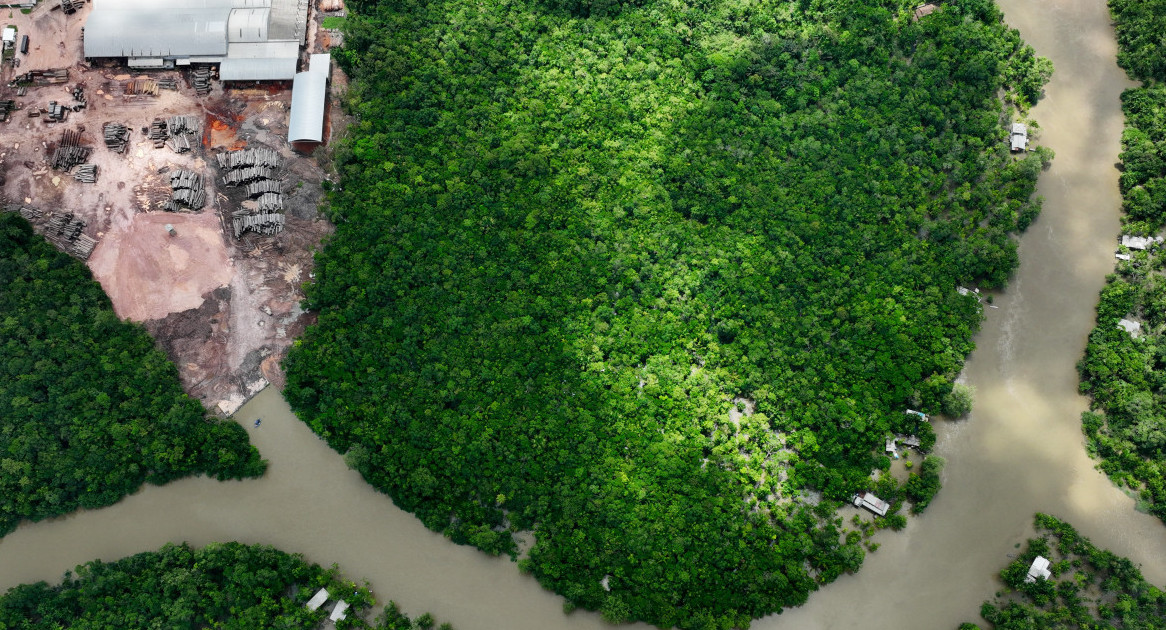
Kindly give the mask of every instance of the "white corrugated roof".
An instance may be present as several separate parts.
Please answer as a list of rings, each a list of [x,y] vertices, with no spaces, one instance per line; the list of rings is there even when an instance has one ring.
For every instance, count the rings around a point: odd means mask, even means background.
[[[299,45],[295,42],[237,42],[228,44],[227,57],[234,59],[276,59],[299,58]],[[294,72],[294,67],[293,72],[286,78],[290,79]]]
[[[345,619],[347,615],[345,611],[349,608],[349,604],[343,600],[340,600],[335,606],[330,616],[330,620],[337,621]]]
[[[323,142],[323,122],[327,92],[327,83],[330,71],[330,55],[311,55],[309,70],[294,75],[288,138],[289,142],[309,141],[316,142]]]
[[[297,58],[246,58],[238,59],[228,57],[221,62],[219,73],[220,81],[269,81],[288,80],[294,78]]]
[[[229,17],[227,33],[229,42],[263,42],[267,41],[268,22],[270,9],[266,8],[245,8],[232,10]]]

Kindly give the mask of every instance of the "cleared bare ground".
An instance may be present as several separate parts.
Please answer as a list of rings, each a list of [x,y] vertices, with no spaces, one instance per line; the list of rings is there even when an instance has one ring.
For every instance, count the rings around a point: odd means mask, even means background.
[[[282,383],[279,361],[312,316],[300,310],[301,287],[312,269],[311,253],[332,227],[317,214],[324,174],[319,159],[292,153],[286,141],[290,86],[270,85],[224,90],[216,80],[210,95],[197,96],[185,71],[175,70],[140,73],[115,64],[91,67],[81,58],[81,28],[91,5],[69,17],[50,9],[57,3],[42,3],[30,14],[0,12],[0,24],[11,24],[30,37],[30,54],[18,55],[21,67],[3,66],[0,100],[13,99],[21,106],[0,129],[0,161],[6,177],[0,192],[4,204],[25,204],[53,213],[71,213],[86,223],[85,233],[99,241],[88,263],[121,317],[142,322],[176,363],[187,390],[214,411],[229,414],[268,382]],[[223,187],[213,153],[260,145],[275,149],[284,157],[285,231],[267,237],[249,233],[237,241],[225,226],[240,200],[240,189]],[[141,129],[157,118],[166,119],[176,115],[196,116],[203,125],[202,140],[188,154],[154,146]],[[94,149],[87,161],[99,167],[96,184],[79,183],[68,173],[51,169],[48,160],[66,130],[81,131],[81,144]],[[170,197],[169,172],[181,168],[202,174],[207,192],[207,206],[196,212],[165,213],[161,205]],[[29,87],[23,97],[6,85],[16,74],[67,67],[69,80],[62,84]],[[74,105],[72,89],[82,85],[88,106],[55,124],[27,112],[48,106],[50,101]],[[156,96],[124,94],[131,80],[176,78],[178,91],[160,90]],[[105,148],[102,127],[112,121],[130,127],[130,142],[122,155]],[[343,118],[334,107],[329,112],[331,136]],[[320,37],[312,37],[312,52],[320,52]],[[173,225],[174,237],[164,228]]]

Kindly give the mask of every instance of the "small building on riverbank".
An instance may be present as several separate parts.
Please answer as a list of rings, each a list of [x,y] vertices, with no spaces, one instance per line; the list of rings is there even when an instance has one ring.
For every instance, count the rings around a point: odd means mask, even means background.
[[[1025,581],[1027,583],[1033,583],[1038,578],[1048,580],[1051,576],[1051,572],[1048,567],[1050,566],[1050,561],[1042,556],[1038,556],[1033,562],[1028,571]]]
[[[1010,140],[1010,147],[1012,152],[1026,151],[1028,140],[1027,126],[1021,123],[1013,123],[1011,127]]]
[[[853,503],[856,507],[864,508],[869,510],[879,516],[885,516],[890,507],[890,504],[882,500],[872,493],[863,491],[854,496]]]

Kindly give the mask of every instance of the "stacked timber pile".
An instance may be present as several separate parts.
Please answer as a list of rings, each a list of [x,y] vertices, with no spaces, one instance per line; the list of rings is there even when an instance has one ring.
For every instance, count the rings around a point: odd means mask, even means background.
[[[88,147],[80,146],[80,132],[71,130],[64,132],[60,143],[50,160],[51,167],[56,170],[68,171],[73,167],[86,161],[92,150]]]
[[[255,198],[268,193],[282,194],[282,185],[281,181],[272,179],[259,179],[246,185],[247,196],[250,198]]]
[[[245,210],[232,212],[232,225],[235,237],[240,238],[244,232],[251,231],[268,235],[281,232],[284,224],[284,215],[279,213],[267,213],[251,214]]]
[[[175,91],[178,90],[178,85],[176,79],[160,79],[156,81],[156,84],[159,89],[163,89]]]
[[[229,187],[246,186],[246,195],[255,202],[243,202],[251,208],[242,208],[233,212],[231,221],[235,237],[239,238],[244,232],[251,231],[261,234],[274,234],[282,231],[284,225],[282,184],[277,174],[283,163],[283,159],[277,151],[263,146],[241,150],[216,153],[216,159],[223,172],[223,184]]]
[[[166,123],[169,138],[168,145],[177,153],[184,153],[190,150],[192,146],[192,141],[196,143],[201,130],[199,118],[195,116],[172,116]]]
[[[166,211],[176,212],[184,208],[195,210],[201,209],[205,204],[206,194],[202,175],[183,169],[170,173],[170,183],[172,190],[171,199],[163,206]]]
[[[67,15],[72,14],[83,7],[83,0],[60,0],[60,9]]]
[[[40,209],[26,206],[19,207],[19,212],[21,216],[31,223],[35,223],[44,215]]]
[[[73,213],[66,213],[62,215],[52,214],[45,225],[45,237],[66,252],[83,260],[87,260],[96,245],[96,240],[83,233],[85,225],[83,221],[75,219]]]
[[[75,180],[84,183],[95,183],[97,175],[97,165],[93,164],[81,164],[74,167],[73,174]]]
[[[0,100],[0,122],[7,122],[9,119],[10,113],[18,109],[15,101],[11,100]]]
[[[245,167],[262,166],[277,169],[283,166],[283,160],[277,151],[264,147],[259,147],[233,151],[221,152],[216,155],[216,159],[221,169],[232,170]]]
[[[197,94],[201,96],[208,94],[211,90],[211,66],[194,66],[191,71],[191,83]]]
[[[159,88],[158,82],[148,79],[134,79],[125,83],[123,90],[123,94],[128,95],[144,95],[157,96]]]
[[[18,85],[26,85],[31,84],[35,86],[43,86],[68,82],[68,71],[64,68],[60,69],[40,70],[33,70],[18,76],[11,81],[11,84]]]
[[[129,140],[130,131],[126,126],[119,123],[106,123],[103,130],[104,134],[104,142],[108,149],[118,153],[124,153]]]
[[[148,128],[143,129],[149,139],[153,142],[154,148],[160,148],[164,146],[168,137],[167,124],[164,120],[155,118]]]
[[[45,110],[48,122],[62,122],[66,120],[71,109],[55,101],[50,101],[48,108]]]
[[[77,104],[72,107],[73,111],[79,111],[87,106],[87,103],[84,92],[84,86],[81,84],[77,84],[71,92],[72,95]]]

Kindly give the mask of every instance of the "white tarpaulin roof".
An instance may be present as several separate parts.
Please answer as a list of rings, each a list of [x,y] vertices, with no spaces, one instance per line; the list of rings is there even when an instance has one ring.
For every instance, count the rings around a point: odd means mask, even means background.
[[[290,143],[304,141],[323,142],[323,122],[327,92],[327,83],[330,72],[330,55],[311,55],[309,71],[296,74],[293,81],[293,86],[288,139]]]

